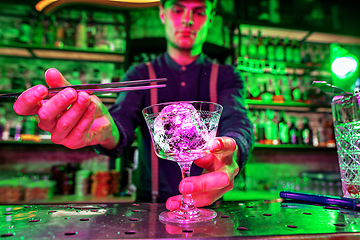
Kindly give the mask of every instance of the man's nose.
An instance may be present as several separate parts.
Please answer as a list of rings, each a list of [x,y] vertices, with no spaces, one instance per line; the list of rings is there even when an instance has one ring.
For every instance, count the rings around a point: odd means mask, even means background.
[[[185,12],[184,10],[184,15],[182,21],[183,24],[189,26],[193,25],[194,21],[193,23],[193,11],[191,10],[186,10]]]

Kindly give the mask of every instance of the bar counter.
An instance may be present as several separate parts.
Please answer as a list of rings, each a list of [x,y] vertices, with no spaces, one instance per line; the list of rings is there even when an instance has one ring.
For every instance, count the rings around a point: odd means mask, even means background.
[[[284,201],[280,198],[273,201],[238,202],[219,202],[210,207],[216,210],[217,216],[214,221],[193,226],[180,226],[163,224],[158,219],[158,215],[166,209],[164,204],[143,203],[139,204],[133,203],[81,204],[56,205],[52,204],[36,205],[0,205],[0,237],[8,239],[142,239],[177,239],[194,238],[225,239],[236,238],[259,239],[360,239],[360,213],[351,209],[341,208],[335,206],[319,205],[293,201]]]

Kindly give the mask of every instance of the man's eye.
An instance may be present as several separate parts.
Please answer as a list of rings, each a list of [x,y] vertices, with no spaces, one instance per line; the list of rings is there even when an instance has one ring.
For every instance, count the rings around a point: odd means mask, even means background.
[[[173,7],[172,12],[177,13],[181,13],[181,9],[174,8]]]
[[[195,14],[199,16],[203,16],[207,14],[206,13],[205,11],[196,11]]]

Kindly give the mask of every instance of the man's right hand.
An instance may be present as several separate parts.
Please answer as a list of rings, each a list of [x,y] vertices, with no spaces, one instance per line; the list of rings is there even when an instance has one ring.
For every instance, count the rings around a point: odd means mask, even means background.
[[[116,147],[119,141],[119,133],[117,127],[114,122],[107,109],[98,97],[89,94],[85,92],[76,92],[71,85],[62,75],[57,69],[51,68],[45,74],[45,79],[49,87],[70,86],[48,100],[43,100],[48,93],[47,88],[43,85],[38,85],[33,87],[26,91],[18,98],[13,107],[15,112],[20,115],[39,115],[39,128],[51,133],[51,141],[57,144],[61,144],[71,149],[76,149],[91,145],[95,145],[99,144],[108,149],[112,149]]]

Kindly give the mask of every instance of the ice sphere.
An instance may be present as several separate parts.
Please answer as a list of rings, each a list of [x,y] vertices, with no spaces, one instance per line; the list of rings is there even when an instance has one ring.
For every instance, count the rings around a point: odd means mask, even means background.
[[[208,130],[199,113],[194,106],[188,103],[177,103],[164,107],[154,121],[154,140],[160,147],[164,153],[178,154],[185,151],[196,150],[204,148],[209,138]]]

